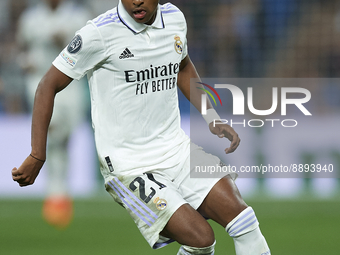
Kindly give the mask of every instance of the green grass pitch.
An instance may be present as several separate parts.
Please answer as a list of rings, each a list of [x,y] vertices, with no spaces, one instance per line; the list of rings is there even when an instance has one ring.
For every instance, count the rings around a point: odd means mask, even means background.
[[[114,203],[110,198],[101,197],[97,199],[77,199],[74,204],[75,208],[74,218],[70,226],[64,230],[57,230],[47,224],[42,220],[41,213],[42,200],[30,199],[23,200],[13,199],[0,199],[0,255],[17,255],[21,254],[30,255],[58,255],[62,254],[83,255],[103,254],[144,255],[150,254],[175,255],[180,245],[174,243],[155,251],[150,248],[137,229],[125,210]],[[273,255],[316,255],[320,254],[334,255],[340,252],[339,232],[340,222],[340,203],[339,199],[331,200],[306,200],[300,199],[292,201],[263,200],[259,201],[247,201],[254,209],[260,222],[261,229],[269,244]],[[211,222],[215,231],[217,243],[215,254],[235,254],[232,240],[225,232],[223,228]]]

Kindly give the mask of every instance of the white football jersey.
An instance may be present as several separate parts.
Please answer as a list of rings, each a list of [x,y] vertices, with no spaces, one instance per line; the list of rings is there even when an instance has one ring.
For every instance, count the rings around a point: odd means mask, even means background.
[[[177,76],[181,62],[187,54],[186,30],[186,24],[184,16],[180,10],[170,3],[158,6],[156,18],[152,25],[148,25],[137,23],[128,14],[120,2],[117,7],[91,21],[79,31],[71,42],[60,54],[53,63],[55,67],[67,75],[75,79],[79,79],[87,74],[91,95],[92,119],[95,136],[96,145],[102,173],[106,181],[111,180],[113,176],[125,174],[139,174],[152,169],[159,169],[172,167],[179,164],[184,155],[180,155],[184,150],[187,155],[189,139],[180,127],[180,118],[177,91]]]

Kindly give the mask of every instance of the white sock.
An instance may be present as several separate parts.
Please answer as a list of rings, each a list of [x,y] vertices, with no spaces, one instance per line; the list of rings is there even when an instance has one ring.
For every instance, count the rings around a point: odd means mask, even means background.
[[[200,248],[192,247],[184,245],[181,246],[177,254],[178,255],[214,255],[214,246],[215,248],[216,240],[211,246]]]
[[[233,237],[234,241],[236,255],[271,255],[268,245],[259,228],[259,223],[252,208],[249,207],[244,210],[237,216],[226,226],[226,230],[231,237]]]

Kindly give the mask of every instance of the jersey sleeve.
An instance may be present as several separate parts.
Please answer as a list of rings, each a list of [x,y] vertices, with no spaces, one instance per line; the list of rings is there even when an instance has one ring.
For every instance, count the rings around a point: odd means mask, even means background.
[[[96,26],[94,26],[92,22],[88,22],[88,24],[80,30],[76,32],[75,36],[69,44],[70,45],[66,46],[53,62],[53,65],[62,72],[68,76],[74,79],[78,80],[82,78],[89,70],[93,69],[96,65],[102,61],[107,57],[105,53],[106,52],[106,48],[102,37]]]

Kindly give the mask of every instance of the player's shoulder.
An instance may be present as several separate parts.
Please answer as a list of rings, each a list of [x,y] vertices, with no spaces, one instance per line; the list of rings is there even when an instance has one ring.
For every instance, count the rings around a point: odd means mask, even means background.
[[[171,3],[166,3],[162,5],[160,5],[160,8],[162,15],[166,22],[171,22],[177,25],[180,25],[180,23],[185,24],[186,24],[185,17],[181,10],[178,7]]]
[[[92,24],[98,28],[107,27],[105,26],[112,24],[110,25],[120,24],[121,22],[121,21],[118,15],[117,8],[117,7],[114,8],[109,10],[104,13],[101,14],[91,21]]]
[[[90,40],[91,38],[95,40],[99,38],[104,39],[108,37],[112,34],[112,25],[121,23],[117,14],[117,12],[116,8],[112,8],[114,9],[109,10],[93,19],[88,21],[86,25],[77,32],[79,34],[89,38]]]
[[[173,4],[169,2],[167,3],[166,3],[162,5],[160,5],[160,8],[162,12],[162,14],[180,13],[182,13],[180,9],[176,6]]]
[[[184,21],[185,19],[184,15],[182,12],[178,7],[171,3],[166,3],[162,5],[160,5],[160,9],[163,17],[165,18],[177,20],[181,20]]]

